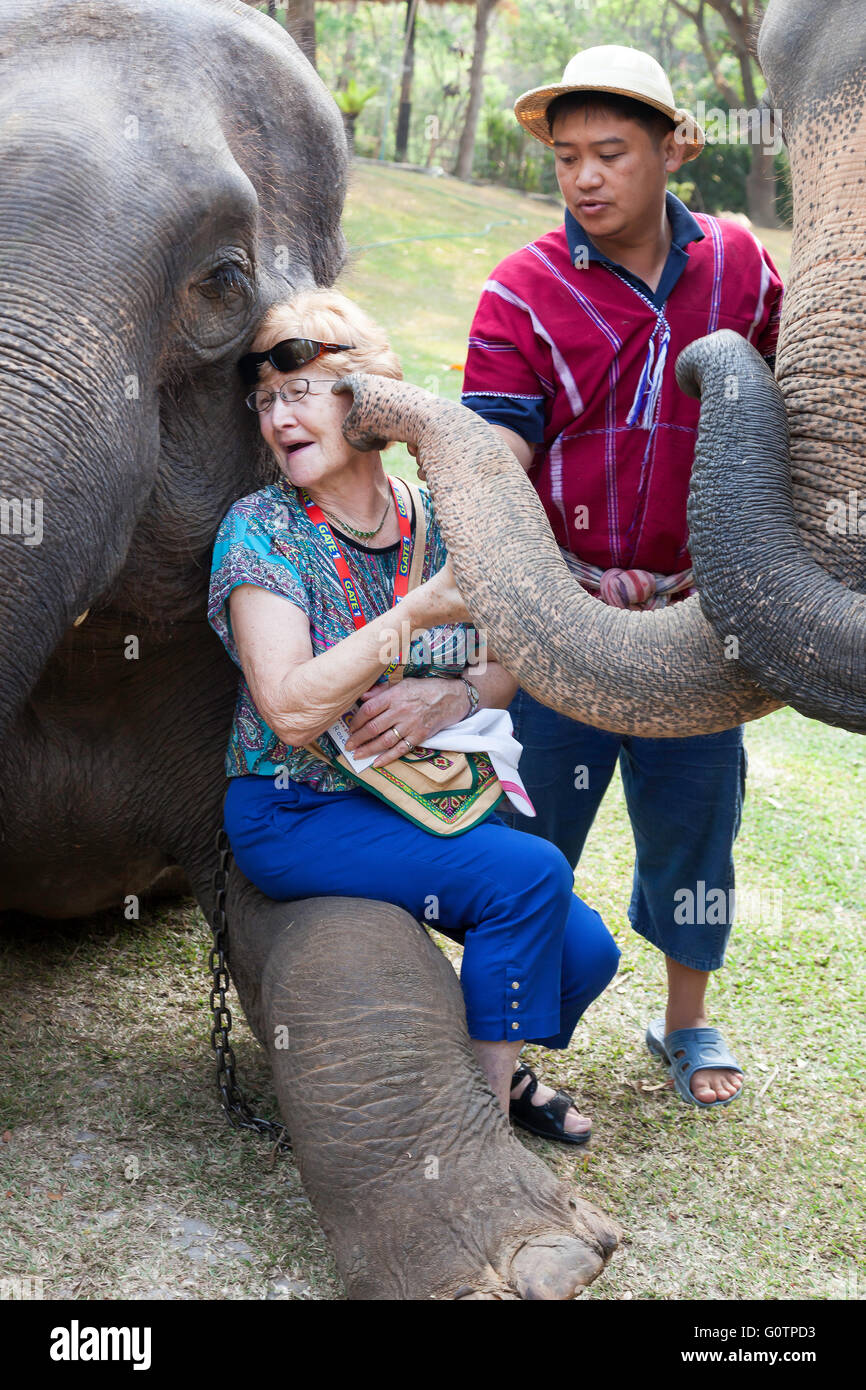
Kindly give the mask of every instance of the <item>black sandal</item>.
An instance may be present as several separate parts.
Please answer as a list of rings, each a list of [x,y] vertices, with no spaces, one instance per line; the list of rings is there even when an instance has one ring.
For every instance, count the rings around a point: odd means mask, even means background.
[[[575,1145],[585,1144],[591,1138],[591,1129],[576,1134],[565,1131],[564,1122],[568,1110],[576,1105],[573,1098],[562,1090],[558,1090],[552,1098],[543,1105],[533,1105],[531,1098],[538,1087],[538,1079],[529,1067],[521,1066],[513,1075],[511,1085],[512,1091],[527,1075],[531,1080],[517,1099],[511,1098],[509,1110],[512,1123],[534,1134],[545,1138]]]

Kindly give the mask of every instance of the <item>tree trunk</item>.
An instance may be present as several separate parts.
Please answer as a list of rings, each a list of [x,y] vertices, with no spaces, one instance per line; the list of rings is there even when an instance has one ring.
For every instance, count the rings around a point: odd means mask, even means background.
[[[447,125],[438,120],[432,128],[426,163],[426,167],[431,167],[437,150],[440,145],[446,145],[450,139],[461,117],[463,103],[461,98],[456,103]]]
[[[476,10],[474,47],[470,76],[470,92],[465,121],[459,144],[454,172],[457,177],[465,180],[471,178],[477,126],[483,95],[484,62],[488,35],[489,18],[498,0],[477,0]]]
[[[355,148],[355,125],[359,112],[343,112],[342,116],[346,136],[348,151],[350,158],[354,158]]]
[[[355,68],[357,48],[357,33],[356,20],[358,5],[358,0],[352,0],[347,6],[349,17],[346,27],[346,39],[341,69],[336,85],[336,91],[346,91],[349,81],[355,74]]]
[[[407,9],[400,98],[395,149],[395,161],[404,162],[407,157],[411,104],[411,92],[414,68],[415,23],[418,0],[407,0]]]
[[[761,227],[775,227],[778,223],[775,203],[776,189],[775,158],[772,141],[768,143],[766,137],[774,128],[766,97],[759,100],[754,80],[751,59],[748,51],[739,51],[739,58],[744,90],[746,110],[757,113],[758,119],[750,119],[749,138],[751,146],[751,165],[746,181],[746,191],[748,214],[752,222]],[[769,116],[769,130],[766,124]]]
[[[316,43],[315,0],[287,0],[287,30],[298,45],[304,55],[315,69],[316,65]]]
[[[724,21],[731,42],[723,47],[726,53],[732,47],[738,62],[742,79],[745,111],[761,110],[767,99],[759,101],[755,81],[754,61],[750,44],[750,34],[757,31],[763,16],[764,5],[743,0],[739,8],[730,0],[708,0],[709,5]],[[752,146],[752,162],[746,183],[748,215],[756,225],[771,227],[778,225],[775,207],[775,170],[773,157],[765,146],[758,143],[764,128],[756,129],[750,125],[748,137]],[[706,27],[704,16],[704,0],[698,0],[697,8],[693,10],[684,0],[671,0],[673,8],[695,24],[700,45],[715,85],[732,112],[742,111],[740,96],[724,71],[722,64],[722,50],[715,47]]]
[[[267,11],[269,17],[276,21],[277,17],[277,0],[268,0]]]
[[[746,180],[746,191],[748,215],[752,222],[760,227],[774,227],[778,225],[776,209],[776,190],[775,157],[772,147],[755,143],[752,150],[752,160],[750,170]]]

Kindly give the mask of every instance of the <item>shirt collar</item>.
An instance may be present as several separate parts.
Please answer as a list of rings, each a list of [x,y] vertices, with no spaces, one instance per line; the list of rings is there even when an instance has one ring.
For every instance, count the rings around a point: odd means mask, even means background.
[[[671,227],[672,241],[667,263],[657,290],[653,296],[643,281],[598,250],[588,235],[568,208],[565,213],[565,228],[571,263],[575,264],[576,258],[584,263],[589,260],[614,267],[630,281],[640,286],[656,303],[663,304],[684,269],[688,259],[687,244],[704,239],[705,234],[696,219],[680,199],[671,192],[666,191],[666,213]]]

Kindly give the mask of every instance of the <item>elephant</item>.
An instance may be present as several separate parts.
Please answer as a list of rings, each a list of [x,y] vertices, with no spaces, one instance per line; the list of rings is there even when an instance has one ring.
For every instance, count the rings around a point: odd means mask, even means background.
[[[47,31],[37,0],[0,0],[0,201],[0,388],[4,646],[0,685],[0,909],[56,918],[86,915],[181,879],[213,920],[214,837],[221,820],[222,768],[238,675],[204,620],[210,545],[229,504],[267,481],[266,466],[236,385],[235,365],[269,306],[307,285],[333,283],[344,258],[340,221],[348,158],[338,111],[287,35],[239,0],[118,0],[109,7],[59,0]],[[855,166],[865,141],[833,131],[828,118],[858,89],[866,40],[853,0],[815,9],[801,0],[769,0],[760,55],[784,119],[793,165],[796,249],[774,380],[745,342],[721,334],[690,346],[677,365],[683,387],[701,393],[701,424],[689,516],[699,596],[654,613],[612,611],[583,593],[562,562],[536,494],[511,453],[480,419],[417,388],[356,375],[338,385],[354,397],[344,430],[357,445],[402,438],[418,452],[466,603],[499,658],[534,696],[574,717],[621,732],[668,737],[717,731],[789,703],[828,722],[864,729],[862,543],[829,534],[826,503],[861,486],[864,454],[857,394],[862,359],[856,259],[841,245],[841,229],[857,231]],[[233,867],[226,892],[231,970],[246,1014],[267,1055],[299,1167],[350,1298],[570,1299],[598,1275],[616,1247],[618,1229],[517,1141],[471,1058],[457,978],[418,924],[396,908],[352,898],[279,903],[264,898]],[[840,405],[828,374],[844,347]],[[828,129],[807,134],[806,116],[825,113]],[[425,1179],[425,1156],[438,1156],[438,1181]],[[40,534],[23,534],[38,500]],[[808,180],[820,166],[830,189]]]
[[[220,897],[213,881],[237,672],[205,620],[210,553],[218,525],[231,503],[267,481],[254,421],[244,405],[236,366],[267,309],[306,286],[332,284],[345,258],[340,222],[349,161],[340,114],[315,73],[280,26],[238,0],[57,1],[47,22],[41,0],[0,0],[0,542],[3,552],[0,742],[0,912],[47,918],[80,918],[149,893],[187,888],[213,922]],[[277,1094],[304,1183],[333,1249],[348,1297],[358,1299],[570,1299],[597,1276],[617,1243],[616,1225],[580,1197],[517,1139],[473,1060],[457,976],[417,921],[387,904],[337,898],[281,903],[265,898],[233,867],[226,892],[230,968],[248,1019],[271,1062]]]

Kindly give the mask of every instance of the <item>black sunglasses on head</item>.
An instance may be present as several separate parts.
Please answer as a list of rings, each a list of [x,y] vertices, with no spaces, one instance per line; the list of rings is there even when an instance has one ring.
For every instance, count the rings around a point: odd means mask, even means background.
[[[251,352],[244,355],[239,361],[238,366],[244,382],[249,385],[255,384],[258,378],[260,367],[267,363],[281,373],[291,372],[327,353],[353,350],[353,345],[349,345],[302,338],[290,338],[279,342],[266,352]]]

